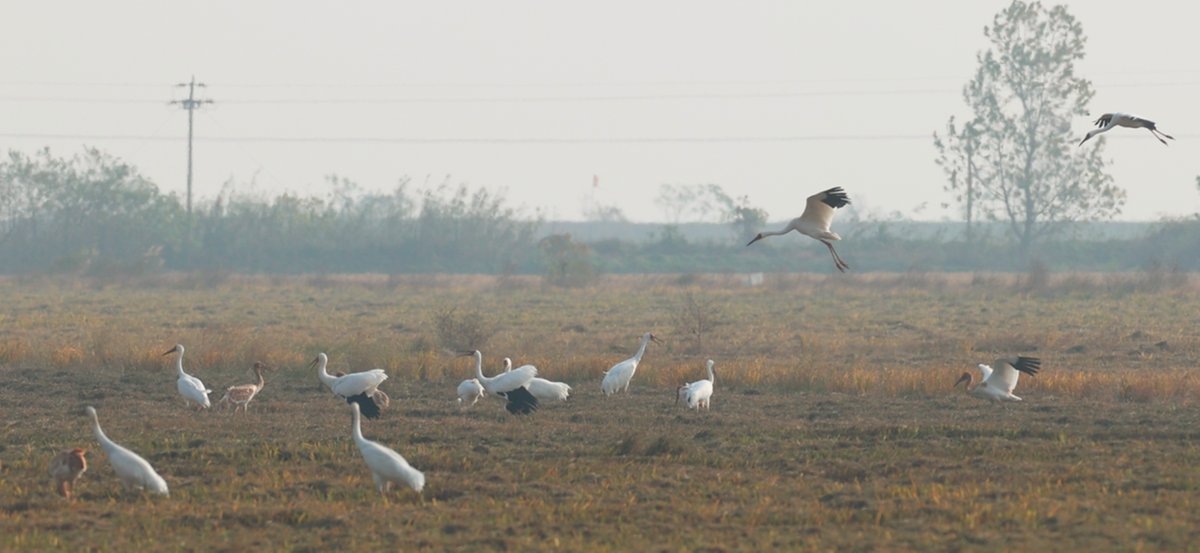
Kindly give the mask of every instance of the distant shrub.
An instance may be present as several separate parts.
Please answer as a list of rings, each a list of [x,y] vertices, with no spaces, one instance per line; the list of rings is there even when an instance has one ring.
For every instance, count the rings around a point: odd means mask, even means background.
[[[434,325],[438,345],[443,348],[458,352],[463,351],[480,350],[496,332],[493,324],[481,313],[475,310],[465,311],[459,311],[457,306],[440,310],[434,314]]]

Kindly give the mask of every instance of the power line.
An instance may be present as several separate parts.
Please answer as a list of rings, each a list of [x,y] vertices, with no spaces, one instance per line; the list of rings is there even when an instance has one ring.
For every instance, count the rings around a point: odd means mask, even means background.
[[[474,137],[331,137],[309,136],[226,136],[196,137],[196,140],[214,143],[294,143],[335,144],[411,144],[452,145],[456,144],[517,145],[539,144],[554,145],[614,144],[729,143],[777,143],[827,141],[835,142],[858,141],[932,141],[932,132],[919,134],[835,134],[813,135],[745,136],[676,137],[600,137],[580,138],[558,137],[494,138]],[[185,140],[180,137],[145,135],[57,134],[51,133],[0,133],[0,138],[13,139],[57,140],[134,141],[164,141],[171,142]],[[1122,140],[1145,139],[1137,134],[1106,136],[1107,140]],[[1200,134],[1177,134],[1176,138],[1200,138]]]

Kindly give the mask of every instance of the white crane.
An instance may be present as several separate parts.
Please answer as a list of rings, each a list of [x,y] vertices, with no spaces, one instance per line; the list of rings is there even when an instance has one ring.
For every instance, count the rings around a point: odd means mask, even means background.
[[[568,384],[561,382],[555,382],[539,377],[535,377],[528,383],[527,388],[531,394],[540,401],[566,401],[572,389]],[[512,371],[512,359],[505,357],[505,373]],[[526,366],[533,367],[533,365],[527,365]]]
[[[412,467],[405,458],[395,451],[377,442],[365,439],[362,433],[359,403],[350,403],[353,415],[352,436],[364,460],[371,472],[377,489],[382,495],[389,490],[392,482],[396,482],[407,486],[419,493],[424,488],[425,478],[422,472]]]
[[[164,496],[169,496],[167,484],[147,461],[135,453],[124,447],[109,440],[102,430],[99,423],[96,410],[89,405],[86,409],[92,420],[94,432],[108,458],[110,464],[125,487],[143,489]]]
[[[310,363],[310,368],[316,366],[320,381],[324,384],[336,395],[343,398],[349,403],[356,403],[360,405],[362,415],[368,418],[378,418],[381,413],[379,405],[374,401],[373,396],[378,386],[388,378],[383,369],[377,369],[338,376],[331,376],[326,369],[328,361],[327,355],[322,352]]]
[[[265,385],[265,380],[261,371],[269,367],[260,362],[255,362],[252,368],[255,374],[257,379],[256,383],[231,386],[227,388],[224,395],[217,403],[220,404],[233,405],[235,414],[238,410],[248,411],[248,405]]]
[[[178,377],[177,382],[177,389],[185,401],[185,405],[195,403],[199,409],[211,408],[211,404],[208,394],[213,393],[198,378],[184,372],[182,360],[185,349],[181,344],[178,344],[166,352],[162,356],[178,353],[176,364]]]
[[[629,385],[644,354],[649,342],[662,343],[652,333],[648,332],[643,335],[639,349],[634,356],[615,365],[606,372],[601,384],[603,393],[607,396],[622,390],[627,392]]]
[[[1040,370],[1041,362],[1038,358],[1019,356],[998,358],[994,361],[995,369],[985,364],[977,365],[982,373],[982,379],[977,386],[972,387],[973,375],[969,372],[964,372],[955,384],[966,383],[965,387],[970,395],[996,402],[1005,401],[1022,401],[1022,398],[1011,394],[1018,382],[1019,373],[1025,373],[1033,377]]]
[[[487,392],[506,399],[506,410],[513,414],[529,414],[538,409],[538,399],[531,394],[527,388],[528,383],[537,375],[537,369],[531,365],[527,365],[509,372],[502,373],[494,377],[485,377],[482,372],[482,353],[476,350],[469,352],[463,352],[459,356],[474,356],[476,361],[476,378]]]
[[[477,379],[473,378],[462,381],[459,385],[456,391],[458,396],[457,400],[460,406],[464,408],[474,406],[478,400],[484,397],[485,390]]]
[[[806,198],[806,207],[801,216],[792,220],[782,229],[778,231],[765,231],[758,234],[746,246],[766,237],[781,235],[795,231],[818,240],[828,248],[833,258],[836,268],[843,273],[850,267],[840,257],[831,242],[841,240],[841,236],[829,229],[836,209],[851,203],[847,195],[841,187],[834,187]]]
[[[710,359],[706,361],[708,376],[708,380],[700,380],[687,385],[685,398],[688,409],[698,409],[702,407],[705,409],[709,409],[710,400],[713,394],[715,381],[714,364],[714,360]]]
[[[86,450],[81,448],[73,448],[61,452],[52,459],[48,469],[49,474],[55,480],[57,492],[68,500],[72,499],[74,484],[87,469]]]
[[[1162,137],[1174,140],[1173,137],[1158,130],[1154,122],[1140,117],[1123,113],[1115,112],[1102,114],[1094,123],[1099,127],[1088,132],[1078,145],[1081,145],[1088,140],[1097,135],[1108,131],[1118,126],[1130,128],[1147,128],[1153,136],[1165,145],[1169,144]]]

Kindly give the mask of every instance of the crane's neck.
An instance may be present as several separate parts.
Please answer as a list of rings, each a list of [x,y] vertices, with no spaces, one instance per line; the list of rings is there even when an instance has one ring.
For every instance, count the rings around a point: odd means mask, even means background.
[[[177,357],[176,363],[177,371],[178,376],[182,377],[186,375],[183,368],[182,357],[183,359],[183,352],[181,351]]]
[[[778,236],[786,234],[790,232],[794,229],[791,223],[787,223],[789,224],[782,229],[777,231],[765,231],[761,233],[763,238],[770,236]]]
[[[650,335],[648,334],[643,336],[639,349],[633,358],[635,362],[640,362],[644,354],[648,344],[650,340]]]
[[[97,439],[101,444],[106,449],[112,446],[112,442],[108,439],[102,430],[96,415],[91,415],[92,421],[93,429]]]
[[[361,431],[361,418],[358,409],[353,409],[353,426],[352,433],[355,441],[360,444],[366,441]]]
[[[318,376],[321,381],[328,386],[331,386],[337,379],[327,373],[326,367],[327,365],[327,356],[323,355],[319,355],[317,360]]]
[[[474,355],[476,362],[476,367],[475,367],[477,378],[481,383],[485,382],[487,380],[484,376],[482,372],[482,357],[481,352],[475,350]]]
[[[265,380],[261,368],[255,366],[254,370],[257,378],[256,386],[260,389],[265,386]]]
[[[511,358],[504,358],[504,372],[511,372],[512,368],[512,363]]]
[[[715,375],[713,367],[714,365],[712,361],[707,362],[707,370],[710,382],[715,384]]]

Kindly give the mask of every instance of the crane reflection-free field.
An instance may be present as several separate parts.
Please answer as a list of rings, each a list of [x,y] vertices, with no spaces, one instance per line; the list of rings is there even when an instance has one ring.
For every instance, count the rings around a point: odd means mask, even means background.
[[[586,289],[543,288],[534,277],[269,277],[163,276],[128,284],[46,279],[0,281],[0,406],[0,548],[299,549],[390,547],[399,549],[526,550],[1006,549],[1189,549],[1199,541],[1200,441],[1200,289],[1179,275],[1071,276],[1045,279],[987,275],[767,276],[765,286],[746,287],[734,276],[608,277]],[[320,352],[328,353],[330,373],[384,368],[390,404],[379,419],[361,422],[365,437],[393,449],[426,477],[421,494],[401,484],[381,497],[352,437],[351,408],[324,386],[308,363]],[[497,374],[505,357],[573,387],[568,401],[545,402],[532,416],[511,416],[494,396],[464,407],[454,387],[475,375],[474,359],[456,355],[471,348],[482,351],[485,376]],[[247,413],[187,406],[176,389],[177,367],[161,353],[177,343],[186,345],[185,370],[217,392],[249,380],[254,362],[263,362],[266,384]],[[953,387],[961,373],[998,357],[1021,354],[1041,358],[1041,371],[1019,379],[1020,402],[993,404]],[[170,486],[170,497],[125,492],[94,437],[86,405],[99,410],[106,433],[149,461]],[[74,486],[74,502],[60,497],[46,467],[55,454],[74,447],[88,448],[89,469]],[[626,393],[602,394],[603,371],[635,353],[646,331],[663,340],[648,347]],[[677,385],[704,378],[710,357],[718,371],[708,411],[676,405]]]

